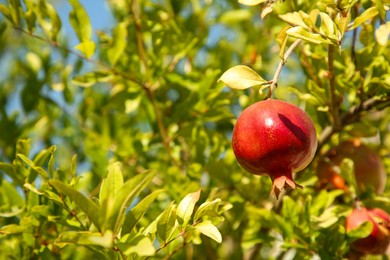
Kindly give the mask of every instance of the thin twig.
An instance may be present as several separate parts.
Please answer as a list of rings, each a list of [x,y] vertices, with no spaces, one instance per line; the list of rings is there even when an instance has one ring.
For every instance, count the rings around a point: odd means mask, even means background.
[[[278,79],[283,68],[286,63],[288,58],[296,46],[303,40],[300,39],[298,39],[292,43],[285,53],[282,60],[280,61],[278,66],[276,70],[273,78],[271,81],[271,85],[269,86],[269,90],[267,95],[266,98],[267,99],[271,97],[273,91],[277,86]]]
[[[156,251],[156,253],[160,251],[166,247],[171,243],[177,239],[184,236],[186,233],[185,229],[184,231],[180,232],[178,235],[166,242],[159,248]]]
[[[145,88],[145,91],[149,100],[151,103],[155,116],[156,116],[157,126],[162,139],[163,144],[168,153],[168,155],[173,164],[177,167],[182,171],[184,171],[183,170],[179,161],[173,156],[171,146],[170,147],[171,138],[168,136],[167,131],[164,125],[162,116],[153,92],[148,88]]]
[[[168,255],[163,259],[166,260],[167,260],[171,258],[182,249],[187,245],[184,241],[183,243]]]
[[[144,84],[132,77],[127,73],[121,71],[99,60],[95,60],[87,57],[79,52],[78,52],[74,50],[63,46],[59,43],[27,31],[20,27],[14,26],[13,28],[17,31],[44,42],[58,49],[60,49],[90,63],[91,63],[99,67],[101,67],[115,75],[118,75],[124,79],[125,79],[134,83],[143,88],[144,88]]]
[[[168,155],[173,164],[181,170],[181,165],[178,160],[176,160],[172,153],[172,150],[170,144],[171,138],[168,136],[166,128],[164,124],[161,112],[159,108],[153,91],[155,88],[151,89],[152,83],[151,85],[149,81],[143,84],[143,88],[151,104],[156,118],[158,129],[162,139],[163,144],[168,153]],[[138,53],[139,56],[143,65],[143,69],[147,75],[151,72],[148,65],[148,61],[147,52],[145,49],[142,28],[142,26],[140,22],[141,18],[139,17],[138,2],[134,0],[130,10],[130,14],[132,15],[134,26],[135,24]]]
[[[357,38],[358,28],[354,28],[353,30],[351,46],[351,58],[353,62],[354,63],[356,68],[358,67],[357,65],[356,52],[355,50],[356,46],[356,42]],[[357,5],[354,5],[352,9],[354,16],[356,16],[358,12]]]
[[[84,230],[88,230],[88,229],[82,222],[78,217],[76,213],[70,209],[70,208],[67,204],[63,196],[62,195],[61,193],[60,196],[60,197],[63,203],[65,209],[69,214],[72,217],[74,217],[83,229]]]
[[[139,57],[140,57],[143,67],[145,73],[148,73],[149,71],[148,61],[147,52],[145,49],[143,36],[142,25],[140,22],[141,20],[139,16],[139,11],[138,7],[139,5],[137,0],[133,0],[132,2],[132,6],[130,8],[130,14],[132,18],[135,28],[136,39]]]
[[[341,124],[339,114],[339,106],[336,93],[335,82],[334,61],[334,46],[331,44],[329,44],[328,51],[328,69],[329,87],[328,92],[329,90],[330,98],[330,114],[331,114],[333,129],[334,127],[337,131],[341,126]]]

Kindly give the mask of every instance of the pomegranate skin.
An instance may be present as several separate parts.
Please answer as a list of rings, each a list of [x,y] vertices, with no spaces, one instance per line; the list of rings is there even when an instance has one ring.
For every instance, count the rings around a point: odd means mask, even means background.
[[[364,254],[381,254],[385,253],[388,246],[390,242],[390,216],[383,210],[378,208],[368,209],[363,207],[361,208],[355,208],[351,214],[346,218],[346,228],[347,232],[358,227],[360,225],[367,221],[373,222],[373,228],[371,232],[367,237],[363,238],[357,240],[352,243],[351,248],[355,251]]]
[[[380,158],[375,151],[365,145],[358,139],[352,139],[341,143],[327,152],[324,158],[320,160],[317,166],[317,174],[320,180],[320,182],[329,184],[335,188],[347,190],[347,186],[345,182],[339,174],[339,166],[344,158],[349,158],[354,162],[355,176],[358,188],[360,192],[365,192],[371,185],[371,187],[375,193],[380,194],[384,192],[386,181],[386,172]]]
[[[232,142],[232,146],[237,160],[244,169],[251,173],[259,175],[269,175],[274,183],[273,191],[278,196],[282,188],[295,189],[295,183],[292,179],[292,173],[299,171],[306,167],[314,157],[317,146],[316,132],[313,124],[309,117],[303,110],[292,104],[282,101],[269,99],[264,101],[260,101],[251,105],[242,112],[237,121],[233,131]]]

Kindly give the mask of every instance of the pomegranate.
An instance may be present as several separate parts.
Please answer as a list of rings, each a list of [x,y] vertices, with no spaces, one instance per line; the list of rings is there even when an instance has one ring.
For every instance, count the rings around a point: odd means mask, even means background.
[[[303,110],[292,104],[283,101],[268,99],[253,104],[244,110],[239,117],[233,130],[232,145],[236,158],[241,166],[250,173],[260,175],[269,175],[273,183],[272,192],[278,199],[280,192],[284,189],[293,189],[297,186],[302,187],[293,181],[292,173],[299,171],[306,167],[314,157],[317,146],[316,132],[313,124],[309,117]]]
[[[359,208],[355,208],[351,214],[346,218],[346,228],[347,232],[358,227],[358,226],[367,221],[373,222],[373,228],[371,232],[367,237],[359,239],[355,241],[351,244],[351,248],[357,252],[365,254],[381,254],[385,253],[388,246],[390,242],[390,216],[384,210],[377,208],[372,209],[368,209],[364,207]]]
[[[351,140],[345,141],[327,152],[324,157],[319,162],[317,166],[317,173],[321,183],[328,184],[333,188],[348,190],[347,185],[341,176],[339,166],[344,158],[349,158],[354,162],[355,176],[358,188],[360,192],[365,192],[370,186],[378,195],[384,192],[386,181],[386,174],[385,169],[377,153],[365,145],[358,139]]]

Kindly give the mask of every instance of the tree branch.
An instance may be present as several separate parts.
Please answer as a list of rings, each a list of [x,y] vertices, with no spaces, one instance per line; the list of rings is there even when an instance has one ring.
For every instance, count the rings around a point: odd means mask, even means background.
[[[144,71],[147,73],[149,72],[148,63],[147,53],[145,49],[143,37],[142,26],[140,22],[139,12],[138,5],[139,7],[138,2],[137,0],[133,0],[132,2],[132,6],[130,8],[130,15],[132,16],[134,25],[135,25],[136,42],[137,42],[138,53],[142,63]]]
[[[336,93],[335,84],[334,62],[334,46],[330,44],[328,46],[328,69],[329,87],[328,92],[329,90],[330,98],[330,112],[332,121],[332,125],[336,130],[340,128],[341,124],[339,114],[339,106]]]
[[[354,123],[360,120],[364,113],[372,110],[376,109],[380,110],[386,107],[390,106],[390,96],[386,96],[385,98],[381,99],[374,97],[366,100],[358,105],[352,107],[347,111],[340,117],[341,125],[346,126]],[[323,130],[319,139],[319,145],[317,151],[318,153],[324,144],[329,140],[332,135],[340,131],[342,129],[336,129],[332,125],[327,127]]]
[[[90,58],[88,58],[84,55],[72,49],[63,46],[59,43],[27,31],[20,27],[14,26],[13,28],[17,31],[44,42],[58,49],[60,49],[90,63],[91,63],[99,67],[101,67],[110,72],[134,83],[143,88],[144,84],[132,77],[127,73],[125,73],[99,60],[95,60]]]
[[[296,46],[303,40],[300,39],[296,39],[298,40],[294,41],[285,53],[282,60],[280,61],[278,66],[276,70],[273,78],[271,81],[271,85],[269,86],[269,90],[267,95],[265,99],[271,98],[273,90],[277,87],[277,85],[278,79],[283,68],[286,63],[288,58]]]
[[[166,129],[164,125],[160,109],[158,107],[154,94],[150,89],[146,87],[145,90],[146,93],[148,98],[151,103],[154,113],[156,117],[157,124],[163,143],[164,146],[168,153],[168,155],[173,164],[177,167],[182,171],[183,171],[180,162],[173,157],[172,150],[170,146],[170,142],[171,140],[167,133]]]

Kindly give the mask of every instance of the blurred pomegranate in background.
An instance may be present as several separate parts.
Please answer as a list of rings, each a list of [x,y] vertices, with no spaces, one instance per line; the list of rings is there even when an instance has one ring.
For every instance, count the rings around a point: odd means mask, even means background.
[[[390,217],[387,212],[383,210],[378,208],[370,209],[363,207],[359,208],[355,208],[351,214],[346,218],[346,228],[347,232],[348,232],[356,228],[365,222],[369,221],[373,224],[373,228],[371,232],[367,237],[358,239],[351,244],[351,248],[357,252],[365,254],[384,254],[389,246],[390,240]]]
[[[386,174],[385,169],[379,156],[376,152],[364,144],[358,139],[354,139],[352,140],[344,141],[337,146],[329,150],[319,161],[317,167],[317,174],[323,186],[327,185],[333,188],[348,190],[346,182],[340,174],[340,165],[344,158],[348,158],[352,160],[354,164],[354,169],[355,177],[359,191],[360,192],[364,192],[371,188],[376,194],[380,194],[384,192],[386,181]]]

